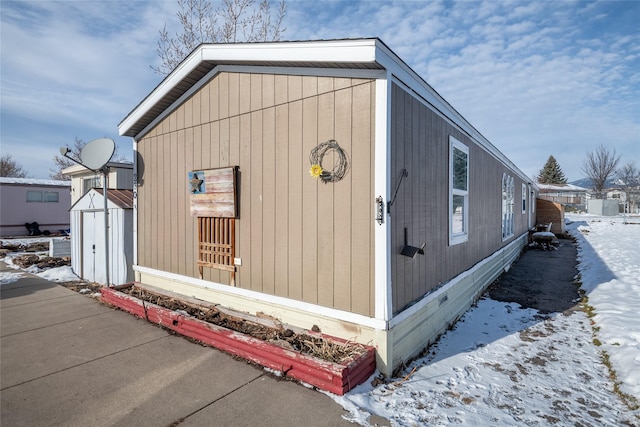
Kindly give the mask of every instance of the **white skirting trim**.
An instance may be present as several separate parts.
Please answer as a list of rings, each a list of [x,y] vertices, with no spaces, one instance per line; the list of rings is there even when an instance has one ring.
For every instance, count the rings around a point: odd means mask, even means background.
[[[298,312],[308,312],[325,317],[355,324],[374,329],[384,330],[388,327],[385,321],[353,313],[309,303],[263,293],[204,280],[141,266],[134,266],[134,270],[137,272],[154,276],[176,282],[179,282],[212,290],[219,293],[259,302],[280,306],[284,308],[292,309]]]

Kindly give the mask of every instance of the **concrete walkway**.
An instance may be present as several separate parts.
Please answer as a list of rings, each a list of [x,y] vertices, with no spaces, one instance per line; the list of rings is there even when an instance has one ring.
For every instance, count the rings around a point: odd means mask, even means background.
[[[92,299],[38,277],[10,268],[0,261],[0,273],[23,274],[18,281],[0,286],[0,426],[118,426],[299,426],[347,426],[352,424],[342,418],[343,409],[325,395],[292,382],[275,379],[264,371],[215,349],[198,345],[126,313],[109,308]]]

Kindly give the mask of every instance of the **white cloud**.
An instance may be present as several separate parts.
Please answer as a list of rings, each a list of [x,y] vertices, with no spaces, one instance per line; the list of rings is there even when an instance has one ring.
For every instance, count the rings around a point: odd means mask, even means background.
[[[585,152],[600,143],[607,143],[625,156],[640,159],[637,146],[640,142],[637,53],[640,37],[637,32],[626,34],[593,26],[613,17],[600,15],[598,5],[561,2],[492,2],[395,2],[391,4],[371,2],[361,3],[359,8],[350,10],[351,31],[358,27],[361,34],[377,34],[404,60],[421,75],[480,131],[530,176],[536,175],[550,154],[555,155],[570,180],[582,177],[580,169]],[[317,22],[294,30],[296,40],[310,33],[325,37],[342,35],[345,16],[337,20]],[[300,23],[310,24],[303,16],[298,16]]]
[[[640,36],[632,23],[640,19],[640,6],[632,2],[545,2],[497,1],[473,2],[289,1],[285,35],[286,40],[379,37],[528,175],[535,175],[552,153],[570,179],[581,178],[580,166],[586,150],[600,143],[611,143],[618,151],[640,163],[640,118]],[[158,32],[166,22],[170,33],[178,30],[176,1],[116,1],[102,2],[42,1],[34,2],[2,2],[2,149],[8,151],[31,173],[40,177],[52,166],[51,159],[58,146],[72,143],[76,136],[86,140],[110,135],[129,151],[129,139],[117,137],[117,123],[161,81],[148,66],[159,61],[155,51]],[[23,148],[47,144],[39,162]],[[16,158],[19,151],[29,161]],[[32,130],[23,129],[26,122]]]
[[[160,80],[148,66],[155,60],[155,40],[167,14],[168,2],[87,2],[58,1],[54,2],[2,2],[2,79],[3,151],[8,151],[32,175],[45,178],[53,165],[52,160],[59,146],[72,144],[75,136],[85,140],[106,136],[116,139],[123,154],[131,151],[131,142],[117,136],[117,124]],[[34,146],[43,146],[42,150],[25,149]],[[31,123],[28,129],[24,126],[25,122]]]

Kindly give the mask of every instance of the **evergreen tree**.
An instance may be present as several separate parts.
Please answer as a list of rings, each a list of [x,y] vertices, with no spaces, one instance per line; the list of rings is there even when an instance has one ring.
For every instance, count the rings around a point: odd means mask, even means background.
[[[559,165],[556,160],[553,156],[549,156],[549,157],[543,168],[540,171],[537,178],[538,183],[549,184],[566,184],[567,180]]]

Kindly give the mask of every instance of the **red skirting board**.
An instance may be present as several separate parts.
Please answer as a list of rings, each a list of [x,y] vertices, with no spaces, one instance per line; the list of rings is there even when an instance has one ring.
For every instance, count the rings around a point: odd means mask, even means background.
[[[101,291],[103,302],[113,305],[123,310],[169,329],[260,365],[279,372],[288,377],[293,378],[338,395],[342,395],[367,379],[375,370],[375,348],[364,345],[365,353],[344,363],[334,363],[274,345],[268,342],[179,313],[139,299],[118,291],[129,284],[121,287],[111,288],[103,287]],[[310,335],[321,336],[323,339],[341,343],[347,342],[339,338],[311,333]]]

